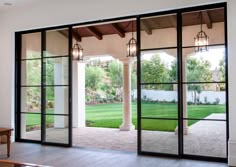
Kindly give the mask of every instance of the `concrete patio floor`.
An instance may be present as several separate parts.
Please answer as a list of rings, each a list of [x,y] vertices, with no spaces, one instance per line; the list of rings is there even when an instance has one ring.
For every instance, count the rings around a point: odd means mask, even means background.
[[[190,133],[184,136],[184,154],[200,155],[218,157],[226,157],[226,121],[199,121],[191,126],[190,127]],[[136,152],[137,148],[137,130],[129,131],[121,131],[118,129],[106,128],[102,128],[85,127],[81,128],[73,128],[73,146],[79,147],[94,148],[104,149],[111,150],[118,150]],[[174,132],[170,132],[152,131],[142,130],[142,150],[144,151],[165,153],[178,154],[178,136]],[[68,138],[67,133],[68,135],[67,129],[47,129],[46,135],[47,141],[52,142],[57,142],[66,143]],[[26,134],[25,138],[35,139],[39,139],[40,135],[39,131],[33,131]],[[225,119],[225,114],[211,114],[210,116],[206,117],[206,119]]]

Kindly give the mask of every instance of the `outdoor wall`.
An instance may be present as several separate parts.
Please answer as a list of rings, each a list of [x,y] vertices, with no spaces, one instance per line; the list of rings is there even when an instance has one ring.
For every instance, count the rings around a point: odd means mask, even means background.
[[[41,1],[35,2],[34,6],[27,6],[16,9],[18,8],[11,7],[14,9],[4,12],[0,12],[0,34],[1,38],[0,43],[0,57],[1,61],[0,70],[0,76],[1,80],[0,85],[0,104],[1,108],[0,113],[0,126],[5,126],[14,128],[14,64],[15,42],[14,31],[27,30],[38,28],[82,22],[94,20],[98,20],[123,16],[154,12],[199,5],[209,4],[219,2],[225,2],[226,0],[180,0],[176,1],[170,0],[151,0],[147,1],[143,0],[138,1],[134,0],[124,1],[126,0],[116,0],[112,1],[108,0],[99,0],[101,1],[88,0],[84,1],[80,0],[72,0],[68,1],[62,0],[52,0],[48,1]],[[235,34],[236,24],[235,20],[236,14],[236,0],[227,0],[228,11],[228,17],[229,67],[229,110],[230,122],[229,129],[230,127],[229,164],[232,165],[236,165],[236,132],[233,128],[236,127],[236,107],[235,103],[236,95],[236,80],[235,75],[236,53],[236,32]]]
[[[173,101],[177,102],[178,100],[178,96],[177,91],[173,91],[155,90],[150,90],[142,89],[142,93],[141,91],[143,101],[144,100],[151,101],[159,101],[163,102],[164,101],[169,102],[173,102]],[[217,101],[215,100],[217,99],[219,100],[219,104],[225,104],[225,92],[221,91],[202,91],[199,95],[197,94],[198,99],[199,97],[199,102],[204,103],[205,103],[207,102],[212,104]],[[192,91],[188,91],[187,96],[187,102],[194,102],[194,92]],[[132,98],[136,99],[137,97],[137,91],[135,90],[133,91],[132,92]]]

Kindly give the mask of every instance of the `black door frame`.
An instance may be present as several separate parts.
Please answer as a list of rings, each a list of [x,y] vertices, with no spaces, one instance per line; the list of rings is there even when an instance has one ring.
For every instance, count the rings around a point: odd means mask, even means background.
[[[190,82],[184,82],[182,76],[182,51],[184,48],[195,47],[193,46],[182,47],[182,14],[187,12],[191,12],[210,9],[220,8],[224,8],[224,15],[225,35],[224,33],[225,39],[225,44],[220,44],[208,45],[213,46],[225,45],[225,82],[191,82],[195,84],[214,83],[225,83],[226,101],[226,138],[228,142],[229,135],[228,110],[228,54],[227,47],[228,49],[227,36],[227,12],[226,3],[220,3],[216,4],[201,6],[187,8],[175,10],[148,14],[141,15],[137,17],[137,45],[138,50],[137,61],[137,92],[138,102],[137,106],[138,116],[138,154],[145,155],[151,155],[164,156],[180,158],[192,159],[207,160],[223,162],[227,162],[227,158],[216,157],[212,157],[196,155],[184,154],[183,127],[183,122],[186,118],[183,118],[183,102],[182,98],[183,94],[183,85]],[[140,23],[140,19],[144,17],[157,17],[163,15],[167,15],[170,14],[177,14],[177,48],[178,84],[178,135],[178,154],[159,153],[144,151],[142,151],[142,126],[141,122],[142,117],[141,110],[141,85],[142,87],[141,78],[141,44]],[[227,156],[228,158],[228,144],[226,143],[227,149],[226,147]],[[157,48],[160,49],[167,49],[165,48]]]
[[[15,140],[20,142],[41,143],[41,141],[28,140],[20,138],[21,131],[20,129],[21,121],[20,117],[21,113],[21,89],[21,58],[21,35],[24,34],[36,32],[40,32],[42,33],[48,30],[58,29],[63,28],[69,28],[69,48],[73,47],[72,46],[72,27],[100,23],[129,19],[136,19],[137,23],[137,45],[138,49],[137,64],[137,92],[138,102],[137,106],[138,126],[137,138],[138,142],[137,153],[143,155],[153,155],[173,157],[205,160],[220,161],[226,162],[228,158],[218,158],[201,156],[189,155],[183,155],[183,137],[184,136],[180,135],[179,142],[179,154],[177,155],[157,153],[147,152],[143,152],[141,149],[141,88],[141,83],[140,72],[141,67],[140,60],[140,18],[142,17],[155,16],[169,14],[177,13],[177,21],[178,19],[177,28],[177,34],[178,38],[177,45],[178,58],[182,59],[181,58],[182,52],[182,34],[181,14],[185,12],[190,12],[200,10],[217,8],[224,7],[225,11],[225,63],[225,71],[226,103],[226,119],[227,129],[226,131],[227,135],[226,137],[228,142],[229,135],[228,110],[228,57],[227,26],[227,2],[211,4],[208,5],[191,7],[179,9],[136,15],[107,19],[103,20],[91,21],[80,23],[57,26],[52,27],[42,28],[31,30],[27,30],[15,32]],[[45,144],[60,146],[72,146],[72,95],[72,79],[72,62],[71,53],[69,52],[69,78],[69,115],[69,144],[45,143],[42,144]],[[182,95],[182,91],[179,91],[178,95],[179,105],[179,112],[178,116],[179,118],[178,122],[180,126],[179,130],[179,134],[182,134],[183,129],[182,125],[182,105],[181,101]],[[178,85],[179,90],[182,90],[182,78],[181,74],[182,70],[182,66],[181,62],[178,62],[178,68],[179,76]],[[42,139],[46,136],[42,135]],[[228,151],[228,144],[227,149]]]
[[[72,47],[72,34],[72,30],[71,26],[60,26],[60,27],[40,29],[21,32],[16,32],[15,35],[15,57],[15,95],[15,140],[18,142],[41,143],[39,144],[48,145],[60,146],[71,147],[72,145],[72,92],[72,63],[71,52],[70,48]],[[50,30],[67,28],[69,36],[68,41],[68,56],[60,56],[55,58],[65,57],[69,58],[68,59],[68,75],[69,77],[67,86],[69,91],[68,94],[68,123],[69,121],[68,128],[68,144],[52,142],[46,142],[46,116],[48,115],[45,110],[46,106],[46,98],[42,98],[46,96],[46,88],[49,86],[62,86],[60,85],[46,85],[45,76],[46,71],[44,59],[45,60],[49,58],[54,58],[56,57],[44,57],[44,52],[46,49],[46,32]],[[37,87],[41,88],[41,113],[39,113],[41,116],[41,140],[21,139],[21,113],[28,114],[25,112],[21,112],[21,87],[34,87],[36,85],[30,86],[26,86],[21,84],[21,69],[22,61],[26,61],[29,60],[41,60],[41,85],[36,86]],[[22,44],[21,40],[23,35],[32,33],[41,33],[41,57],[33,59],[21,59],[21,48]],[[57,113],[53,115],[58,115]],[[63,115],[58,114],[61,116]]]

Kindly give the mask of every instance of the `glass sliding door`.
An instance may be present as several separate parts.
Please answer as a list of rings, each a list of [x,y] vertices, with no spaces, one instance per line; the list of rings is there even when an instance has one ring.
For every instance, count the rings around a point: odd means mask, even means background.
[[[69,28],[60,29],[45,31],[43,36],[45,36],[43,50],[43,76],[42,80],[43,102],[43,126],[45,131],[45,135],[43,137],[43,143],[53,143],[69,145],[69,136],[70,116],[69,107],[70,103],[69,96],[69,64],[70,60],[69,53]]]
[[[178,86],[177,50],[177,18],[175,13],[170,15],[165,15],[145,17],[140,19],[140,36],[141,44],[140,56],[141,76],[140,84],[141,94],[141,115],[140,119],[141,127],[141,151],[144,152],[157,153],[172,154],[177,155],[179,151],[178,146]]]
[[[40,142],[46,144],[50,144],[68,146],[72,145],[71,140],[71,108],[71,73],[70,71],[71,67],[69,34],[69,28],[63,28],[65,29],[44,30],[37,32],[24,34],[20,34],[19,36],[21,44],[21,48],[16,50],[21,50],[20,55],[18,52],[19,58],[20,73],[18,70],[18,75],[20,79],[19,87],[17,89],[17,98],[20,108],[17,109],[19,133],[18,139],[23,140],[30,140]]]
[[[41,115],[41,76],[41,61],[42,63],[41,54],[41,32],[31,33],[21,35],[21,47],[20,68],[21,74],[20,83],[18,89],[20,93],[19,99],[20,103],[20,111],[17,115],[21,117],[18,118],[19,122],[19,126],[20,136],[19,138],[29,140],[41,141],[41,122],[42,124]]]
[[[188,155],[214,157],[225,158],[227,157],[227,122],[226,77],[226,63],[225,30],[225,23],[224,8],[214,8],[216,9],[200,10],[190,12],[182,13],[182,65],[183,87],[183,94],[187,94],[183,98],[183,117],[184,127],[188,132],[183,139],[183,152]],[[194,38],[201,29],[209,37],[208,42],[208,47],[204,46],[195,47],[194,42]],[[189,24],[189,20],[193,20],[194,23]]]
[[[227,157],[228,123],[228,105],[227,56],[226,27],[225,6],[220,4],[213,6],[199,7],[188,9],[177,10],[175,15],[175,13],[152,15],[147,14],[138,18],[137,23],[139,24],[137,37],[139,52],[137,60],[138,74],[138,137],[138,147],[139,153],[148,154],[166,155],[171,156],[213,160],[222,161],[226,161]],[[206,41],[202,38],[206,35]]]

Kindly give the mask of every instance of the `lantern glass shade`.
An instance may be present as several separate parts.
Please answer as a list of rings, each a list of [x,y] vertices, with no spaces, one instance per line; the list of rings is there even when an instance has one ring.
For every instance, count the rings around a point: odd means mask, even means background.
[[[77,61],[83,60],[83,50],[81,46],[77,43],[73,46],[72,51],[73,60],[79,60]]]
[[[127,45],[127,57],[135,57],[137,52],[137,44],[136,39],[132,37],[129,41]]]
[[[200,31],[194,39],[195,45],[195,50],[196,52],[201,51],[207,51],[208,49],[208,42],[209,38],[204,31]]]

